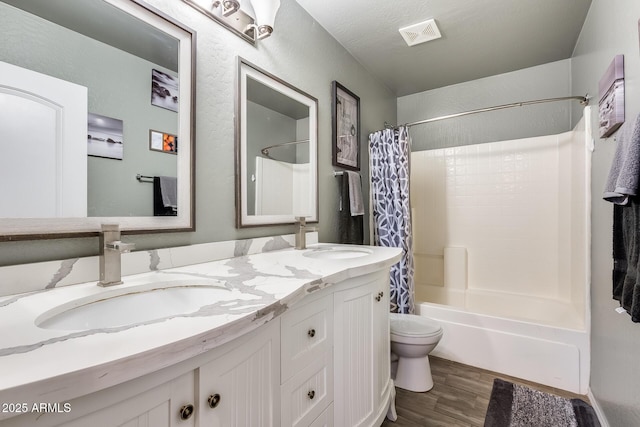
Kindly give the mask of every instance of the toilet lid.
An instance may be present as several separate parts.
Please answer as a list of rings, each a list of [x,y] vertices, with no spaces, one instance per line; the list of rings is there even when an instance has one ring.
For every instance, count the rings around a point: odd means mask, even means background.
[[[392,334],[403,336],[428,336],[440,333],[442,329],[439,323],[434,320],[424,317],[416,315],[406,314],[390,313],[390,330]]]

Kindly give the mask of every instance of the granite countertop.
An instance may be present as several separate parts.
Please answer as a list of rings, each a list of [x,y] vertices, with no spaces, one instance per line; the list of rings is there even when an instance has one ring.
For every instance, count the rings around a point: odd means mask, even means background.
[[[0,298],[0,402],[24,402],[28,403],[65,401],[121,383],[192,358],[253,330],[281,314],[306,295],[351,278],[374,272],[392,266],[400,257],[401,249],[356,246],[372,252],[366,256],[342,259],[322,259],[308,255],[318,251],[344,247],[340,245],[318,244],[303,250],[286,249],[123,277],[123,284],[108,288],[100,288],[94,282]],[[194,312],[169,316],[159,319],[106,328],[75,330],[46,329],[36,326],[47,316],[66,309],[117,294],[138,292],[158,286],[202,286],[218,288],[215,300]],[[12,414],[0,414],[1,419]]]

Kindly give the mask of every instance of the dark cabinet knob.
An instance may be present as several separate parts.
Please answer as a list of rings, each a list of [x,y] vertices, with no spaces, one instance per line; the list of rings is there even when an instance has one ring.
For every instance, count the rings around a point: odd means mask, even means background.
[[[316,333],[315,329],[310,329],[308,332],[308,336],[312,338],[314,337]]]
[[[314,399],[315,395],[315,391],[313,390],[312,390],[308,392],[308,397],[310,400]]]
[[[216,393],[217,394],[210,395],[207,400],[208,406],[211,408],[216,408],[220,402],[221,398],[221,396],[220,395]]]
[[[182,406],[180,410],[180,419],[183,420],[188,420],[193,414],[194,410],[194,406],[192,404],[189,404]]]

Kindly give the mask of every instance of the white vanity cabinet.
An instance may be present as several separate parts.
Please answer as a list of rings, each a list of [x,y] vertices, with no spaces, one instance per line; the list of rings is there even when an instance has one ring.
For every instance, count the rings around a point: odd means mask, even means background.
[[[291,306],[280,316],[253,330],[211,350],[144,376],[70,401],[71,413],[28,414],[7,419],[0,422],[3,427],[49,427],[60,426],[83,427],[219,427],[282,427],[380,426],[386,414],[390,395],[389,360],[388,269],[348,279],[310,294]]]
[[[298,427],[306,426],[379,426],[388,412],[390,393],[389,286],[389,272],[385,270],[350,279],[305,298],[282,316],[282,425]]]
[[[345,281],[344,289],[334,292],[335,325],[334,348],[335,378],[336,383],[334,399],[335,425],[344,426],[365,426],[380,425],[386,414],[388,407],[390,390],[389,315],[389,279],[388,270]]]

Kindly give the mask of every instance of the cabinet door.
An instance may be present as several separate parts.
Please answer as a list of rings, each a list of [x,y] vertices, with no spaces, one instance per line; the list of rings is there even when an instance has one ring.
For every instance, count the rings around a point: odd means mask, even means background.
[[[260,427],[280,427],[280,319],[276,319],[252,333],[244,343],[212,361],[200,367],[198,378],[198,391],[200,427],[218,426],[223,427],[245,426]]]
[[[190,372],[173,380],[126,400],[64,424],[64,427],[195,427],[195,417],[193,413],[184,421],[181,416],[181,409],[188,405],[194,405],[195,387],[194,372]]]
[[[335,425],[340,426],[361,426],[370,425],[374,414],[374,320],[375,298],[379,292],[374,281],[367,284],[335,293],[334,298],[335,318],[334,341],[334,355],[335,389],[334,397]]]
[[[374,340],[375,380],[378,404],[386,403],[389,398],[390,374],[390,335],[389,312],[390,307],[389,298],[389,281],[388,275],[380,281],[377,288],[379,291],[374,300]],[[378,301],[377,295],[381,297]]]

